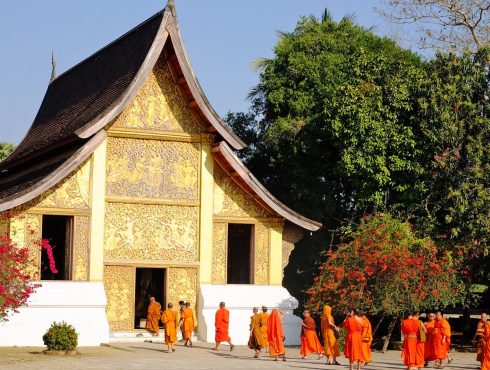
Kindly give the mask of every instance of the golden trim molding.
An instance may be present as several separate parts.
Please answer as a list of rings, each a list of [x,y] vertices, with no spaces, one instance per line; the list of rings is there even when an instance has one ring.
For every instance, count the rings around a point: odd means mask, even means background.
[[[42,214],[52,215],[75,216],[92,216],[92,210],[90,209],[66,208],[61,208],[45,207],[47,208],[39,207],[32,207],[25,212],[28,214]]]
[[[213,222],[228,223],[232,223],[255,224],[259,224],[257,223],[265,224],[270,227],[282,227],[284,220],[281,218],[275,218],[271,217],[263,218],[241,217],[217,216],[213,216]]]
[[[110,129],[107,133],[108,137],[143,139],[183,142],[192,143],[214,143],[215,136],[211,134],[190,134],[178,132],[165,131],[128,128],[118,128],[116,129]]]
[[[142,198],[122,197],[118,197],[112,196],[105,198],[106,202],[111,203],[137,204],[158,205],[183,206],[195,207],[199,207],[200,203],[198,200],[178,200],[155,198]]]
[[[166,260],[159,260],[137,259],[130,259],[108,258],[104,258],[104,265],[132,266],[143,267],[159,267],[163,268],[182,267],[193,268],[197,269],[201,266],[199,261],[193,261],[185,262]]]

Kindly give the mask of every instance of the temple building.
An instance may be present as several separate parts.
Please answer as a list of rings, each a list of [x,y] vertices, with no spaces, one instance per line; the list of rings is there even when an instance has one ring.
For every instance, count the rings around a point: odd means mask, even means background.
[[[79,334],[79,345],[95,345],[120,338],[134,337],[144,331],[148,298],[153,295],[163,306],[169,302],[190,301],[198,313],[197,337],[205,341],[214,342],[214,313],[220,301],[225,301],[231,312],[231,336],[237,344],[246,343],[251,306],[283,307],[290,314],[285,321],[288,343],[299,340],[298,318],[291,314],[298,302],[282,287],[283,270],[296,241],[307,231],[317,230],[321,225],[291,210],[274,198],[249,171],[235,153],[246,146],[226,125],[209,104],[190,65],[176,18],[174,4],[171,0],[164,9],[94,54],[51,81],[32,126],[14,152],[0,164],[0,211],[13,214],[8,231],[17,246],[28,246],[35,261],[31,276],[42,285],[31,298],[29,304],[0,326],[0,345],[42,345],[42,336],[52,321],[64,320],[74,325]],[[58,273],[53,274],[49,268],[49,260],[36,241],[46,238],[52,244]]]

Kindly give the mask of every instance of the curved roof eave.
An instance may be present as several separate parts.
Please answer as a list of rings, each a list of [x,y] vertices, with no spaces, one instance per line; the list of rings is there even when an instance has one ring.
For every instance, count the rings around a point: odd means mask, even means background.
[[[218,152],[240,177],[261,199],[265,203],[275,212],[294,224],[310,231],[317,231],[322,225],[321,223],[314,221],[303,216],[286,206],[273,196],[253,175],[225,142],[221,142],[212,148],[214,152]]]

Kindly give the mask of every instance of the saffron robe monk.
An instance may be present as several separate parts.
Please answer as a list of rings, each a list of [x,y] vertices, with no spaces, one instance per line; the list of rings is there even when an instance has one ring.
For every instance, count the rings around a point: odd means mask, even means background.
[[[267,306],[262,306],[262,312],[259,313],[259,325],[261,329],[262,334],[261,339],[262,345],[262,349],[268,347],[268,320],[270,316],[271,315],[267,312],[268,310]]]
[[[323,352],[323,348],[320,342],[316,333],[316,325],[314,319],[312,318],[309,310],[305,310],[303,313],[304,320],[302,321],[302,325],[300,338],[301,342],[300,354],[302,359],[304,359],[311,353],[318,353],[318,359],[322,357]]]
[[[262,345],[261,346],[262,341],[261,340],[262,334],[260,325],[259,320],[260,322],[260,317],[258,313],[258,308],[254,306],[253,310],[253,314],[250,318],[250,334],[248,344],[248,348],[255,350],[254,358],[259,358],[261,353]]]
[[[168,302],[167,308],[162,315],[161,320],[164,325],[165,329],[165,342],[168,348],[168,353],[175,352],[173,348],[174,343],[177,341],[177,313],[173,309],[173,304]]]
[[[285,352],[284,341],[285,339],[282,324],[282,319],[285,313],[276,309],[273,309],[268,321],[268,332],[269,352],[270,356],[276,357],[274,359],[274,361],[278,361],[279,356],[283,357],[283,361],[286,361]]]
[[[344,321],[343,326],[347,331],[344,348],[344,353],[345,357],[349,359],[350,370],[353,370],[355,361],[357,364],[357,370],[361,369],[363,359],[362,354],[362,320],[359,316],[359,311],[355,310],[350,312]]]
[[[424,353],[425,367],[427,367],[429,361],[435,361],[434,348],[434,342],[435,320],[435,313],[429,313],[427,316],[427,322],[424,324],[426,329],[426,341],[424,347]]]
[[[483,353],[483,359],[481,367],[481,370],[490,370],[490,321],[486,321],[485,328],[483,333],[483,337],[485,341],[485,347]]]
[[[485,343],[484,332],[487,321],[487,317],[486,313],[482,313],[480,321],[478,322],[476,332],[473,341],[476,342],[477,348],[477,353],[476,360],[481,363],[483,362],[483,356],[485,347]]]
[[[421,342],[421,338],[420,334],[421,330],[425,333],[425,328],[422,323],[418,318],[418,314],[416,313],[409,316],[402,322],[401,328],[404,338],[402,356],[404,364],[407,366],[407,370],[420,369],[424,367],[424,347],[425,343]]]
[[[372,360],[371,347],[373,339],[372,332],[372,326],[370,322],[366,316],[364,312],[360,312],[360,316],[362,319],[362,360],[363,364],[361,365],[369,364]]]
[[[216,344],[213,350],[218,350],[221,342],[227,342],[230,346],[230,351],[234,350],[234,345],[232,344],[231,339],[229,335],[229,311],[225,307],[225,303],[220,301],[219,308],[215,315],[215,340]]]
[[[159,323],[161,316],[161,307],[160,303],[156,302],[154,297],[151,297],[149,307],[148,305],[147,317],[146,326],[145,324],[146,329],[152,333],[159,334]]]
[[[340,355],[337,338],[339,330],[335,324],[334,319],[332,315],[332,309],[329,305],[325,305],[323,309],[323,314],[321,318],[321,329],[324,342],[324,350],[326,357],[326,363],[331,364],[340,365],[337,360]],[[332,362],[330,362],[330,357],[332,357]]]
[[[190,306],[190,302],[186,302],[185,307],[182,312],[181,316],[180,321],[182,327],[182,331],[184,336],[185,341],[183,345],[191,347],[193,346],[192,341],[192,336],[194,329],[197,325],[194,313]]]
[[[441,312],[437,310],[436,314],[436,318],[434,326],[434,341],[433,345],[435,361],[436,361],[436,367],[442,367],[443,361],[444,359],[448,358],[448,352],[450,344],[451,332],[450,326],[448,321],[443,317]],[[449,358],[448,360],[450,363],[451,361]]]

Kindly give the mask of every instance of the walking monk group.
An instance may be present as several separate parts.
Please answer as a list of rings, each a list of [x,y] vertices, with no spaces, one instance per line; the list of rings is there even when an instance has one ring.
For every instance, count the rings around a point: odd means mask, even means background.
[[[404,338],[402,356],[404,364],[407,366],[407,370],[418,369],[422,369],[424,366],[424,358],[426,334],[426,329],[423,323],[419,319],[419,313],[413,313],[403,320],[401,328]]]
[[[220,301],[219,308],[216,313],[215,318],[215,340],[216,344],[213,350],[218,350],[221,342],[227,342],[230,346],[230,351],[233,351],[234,347],[235,346],[231,343],[231,339],[229,335],[229,311],[225,307],[225,303]]]
[[[309,310],[305,310],[303,313],[304,320],[302,321],[301,336],[300,334],[301,345],[300,354],[302,359],[306,359],[307,356],[311,353],[317,353],[319,360],[322,356],[323,352],[323,348],[320,342],[316,333],[316,325],[314,319],[312,318]]]
[[[194,312],[190,307],[190,302],[186,302],[185,307],[182,311],[181,316],[179,322],[182,327],[183,336],[185,341],[184,344],[186,346],[192,347],[192,334],[194,329],[197,325],[195,318]]]
[[[167,308],[162,315],[161,320],[164,325],[165,331],[165,342],[168,348],[168,353],[175,352],[175,349],[172,347],[177,340],[177,313],[173,309],[173,303],[168,303]]]
[[[362,340],[363,321],[358,310],[354,310],[349,313],[343,323],[343,326],[347,331],[344,348],[344,353],[345,357],[349,359],[350,370],[354,370],[354,363],[357,363],[357,370],[360,370],[363,362],[363,358],[362,347],[363,347]]]
[[[284,342],[285,338],[282,326],[282,319],[285,313],[276,309],[273,309],[268,321],[268,332],[269,352],[270,356],[275,356],[274,361],[278,361],[279,356],[281,356],[285,362],[286,360]]]
[[[340,365],[337,360],[340,355],[337,339],[339,335],[339,330],[335,324],[334,319],[332,315],[332,309],[329,305],[325,305],[323,309],[323,314],[321,318],[321,330],[324,342],[324,352],[326,356],[326,364],[329,365],[331,364]],[[332,357],[332,362],[330,362],[330,357]]]
[[[152,333],[157,334],[159,333],[159,322],[161,318],[161,307],[160,303],[156,302],[154,297],[150,297],[150,303],[148,307],[146,326],[145,324],[146,329]]]

